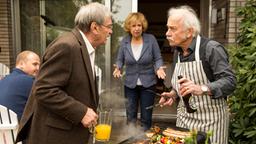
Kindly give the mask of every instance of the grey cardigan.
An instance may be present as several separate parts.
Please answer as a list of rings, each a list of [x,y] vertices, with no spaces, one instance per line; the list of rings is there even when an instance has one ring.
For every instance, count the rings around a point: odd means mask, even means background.
[[[156,75],[156,70],[163,65],[163,62],[158,44],[155,37],[151,34],[149,34],[143,33],[142,38],[143,36],[143,46],[140,57],[138,61],[135,60],[132,50],[131,45],[131,37],[132,36],[128,35],[122,39],[118,53],[116,63],[118,68],[121,69],[125,66],[126,66],[125,71],[126,71],[125,78],[125,86],[126,86],[130,88],[135,88],[137,83],[138,78],[140,78],[143,87],[149,87],[155,84],[156,84],[157,80]]]

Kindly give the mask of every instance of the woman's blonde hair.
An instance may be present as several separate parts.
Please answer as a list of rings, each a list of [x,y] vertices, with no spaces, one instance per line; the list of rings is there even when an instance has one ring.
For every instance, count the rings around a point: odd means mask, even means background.
[[[147,20],[143,14],[139,12],[132,12],[134,13],[130,13],[125,20],[124,25],[124,30],[129,33],[130,31],[130,25],[133,21],[134,22],[138,21],[142,23],[142,28],[144,33],[148,27],[148,23]]]

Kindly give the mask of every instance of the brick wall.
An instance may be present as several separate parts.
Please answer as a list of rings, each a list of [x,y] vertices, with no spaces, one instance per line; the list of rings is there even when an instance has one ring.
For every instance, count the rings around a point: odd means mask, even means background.
[[[228,23],[227,15],[223,17],[221,14],[221,11],[224,7],[225,11],[225,12],[227,12],[228,4],[228,2],[223,0],[216,0],[212,2],[214,3],[213,4],[212,8],[217,9],[217,22],[216,24],[212,24],[211,35],[212,38],[217,41],[223,44],[226,44],[227,42],[227,35],[228,37],[227,32],[228,34],[227,27],[227,21]],[[224,13],[226,14],[228,13],[226,13]]]
[[[229,8],[230,8],[229,18],[228,31],[229,29],[228,43],[233,44],[237,43],[236,42],[236,38],[239,31],[239,26],[241,18],[240,18],[237,16],[235,10],[236,12],[237,7],[239,7],[245,4],[245,0],[230,0]]]
[[[237,17],[236,13],[235,12],[236,8],[241,6],[245,4],[245,0],[225,0],[227,1],[219,0],[215,0],[214,2],[213,0],[213,5],[212,7],[217,9],[218,10],[222,9],[220,8],[225,8],[226,10],[226,16],[225,20],[218,21],[216,24],[212,24],[211,31],[211,37],[216,40],[220,42],[225,45],[236,44],[236,39],[237,35],[239,32],[239,23],[241,19],[242,18]]]
[[[9,0],[1,0],[0,3],[0,63],[4,63],[5,64],[9,67],[14,64],[13,59],[13,50],[12,41],[13,41],[12,37],[12,33],[11,12],[11,1]]]

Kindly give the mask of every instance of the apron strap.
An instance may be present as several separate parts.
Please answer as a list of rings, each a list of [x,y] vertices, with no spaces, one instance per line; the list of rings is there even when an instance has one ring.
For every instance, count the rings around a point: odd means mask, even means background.
[[[199,51],[200,47],[200,43],[201,39],[200,35],[198,35],[196,41],[195,55],[195,61],[199,62],[200,60]]]

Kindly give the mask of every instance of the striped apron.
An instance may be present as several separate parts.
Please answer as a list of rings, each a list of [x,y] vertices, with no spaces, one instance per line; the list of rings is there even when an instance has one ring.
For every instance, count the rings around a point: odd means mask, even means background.
[[[196,95],[192,95],[189,101],[190,106],[197,109],[197,111],[193,113],[187,113],[184,104],[182,97],[180,95],[180,100],[177,107],[177,119],[176,126],[189,129],[195,129],[199,131],[205,132],[212,131],[213,133],[210,138],[211,144],[228,144],[228,134],[229,118],[229,114],[226,100],[223,98],[216,99],[212,99],[209,95],[198,96]],[[178,58],[172,79],[172,83],[173,87],[177,90],[179,96],[179,85],[177,82],[178,78],[176,76],[181,75],[186,78],[192,80],[196,85],[201,85],[209,83],[209,81],[204,71],[202,63],[200,59],[199,53],[200,45],[200,36],[197,36],[196,46],[195,51],[195,61],[185,62],[180,62],[179,53]]]

